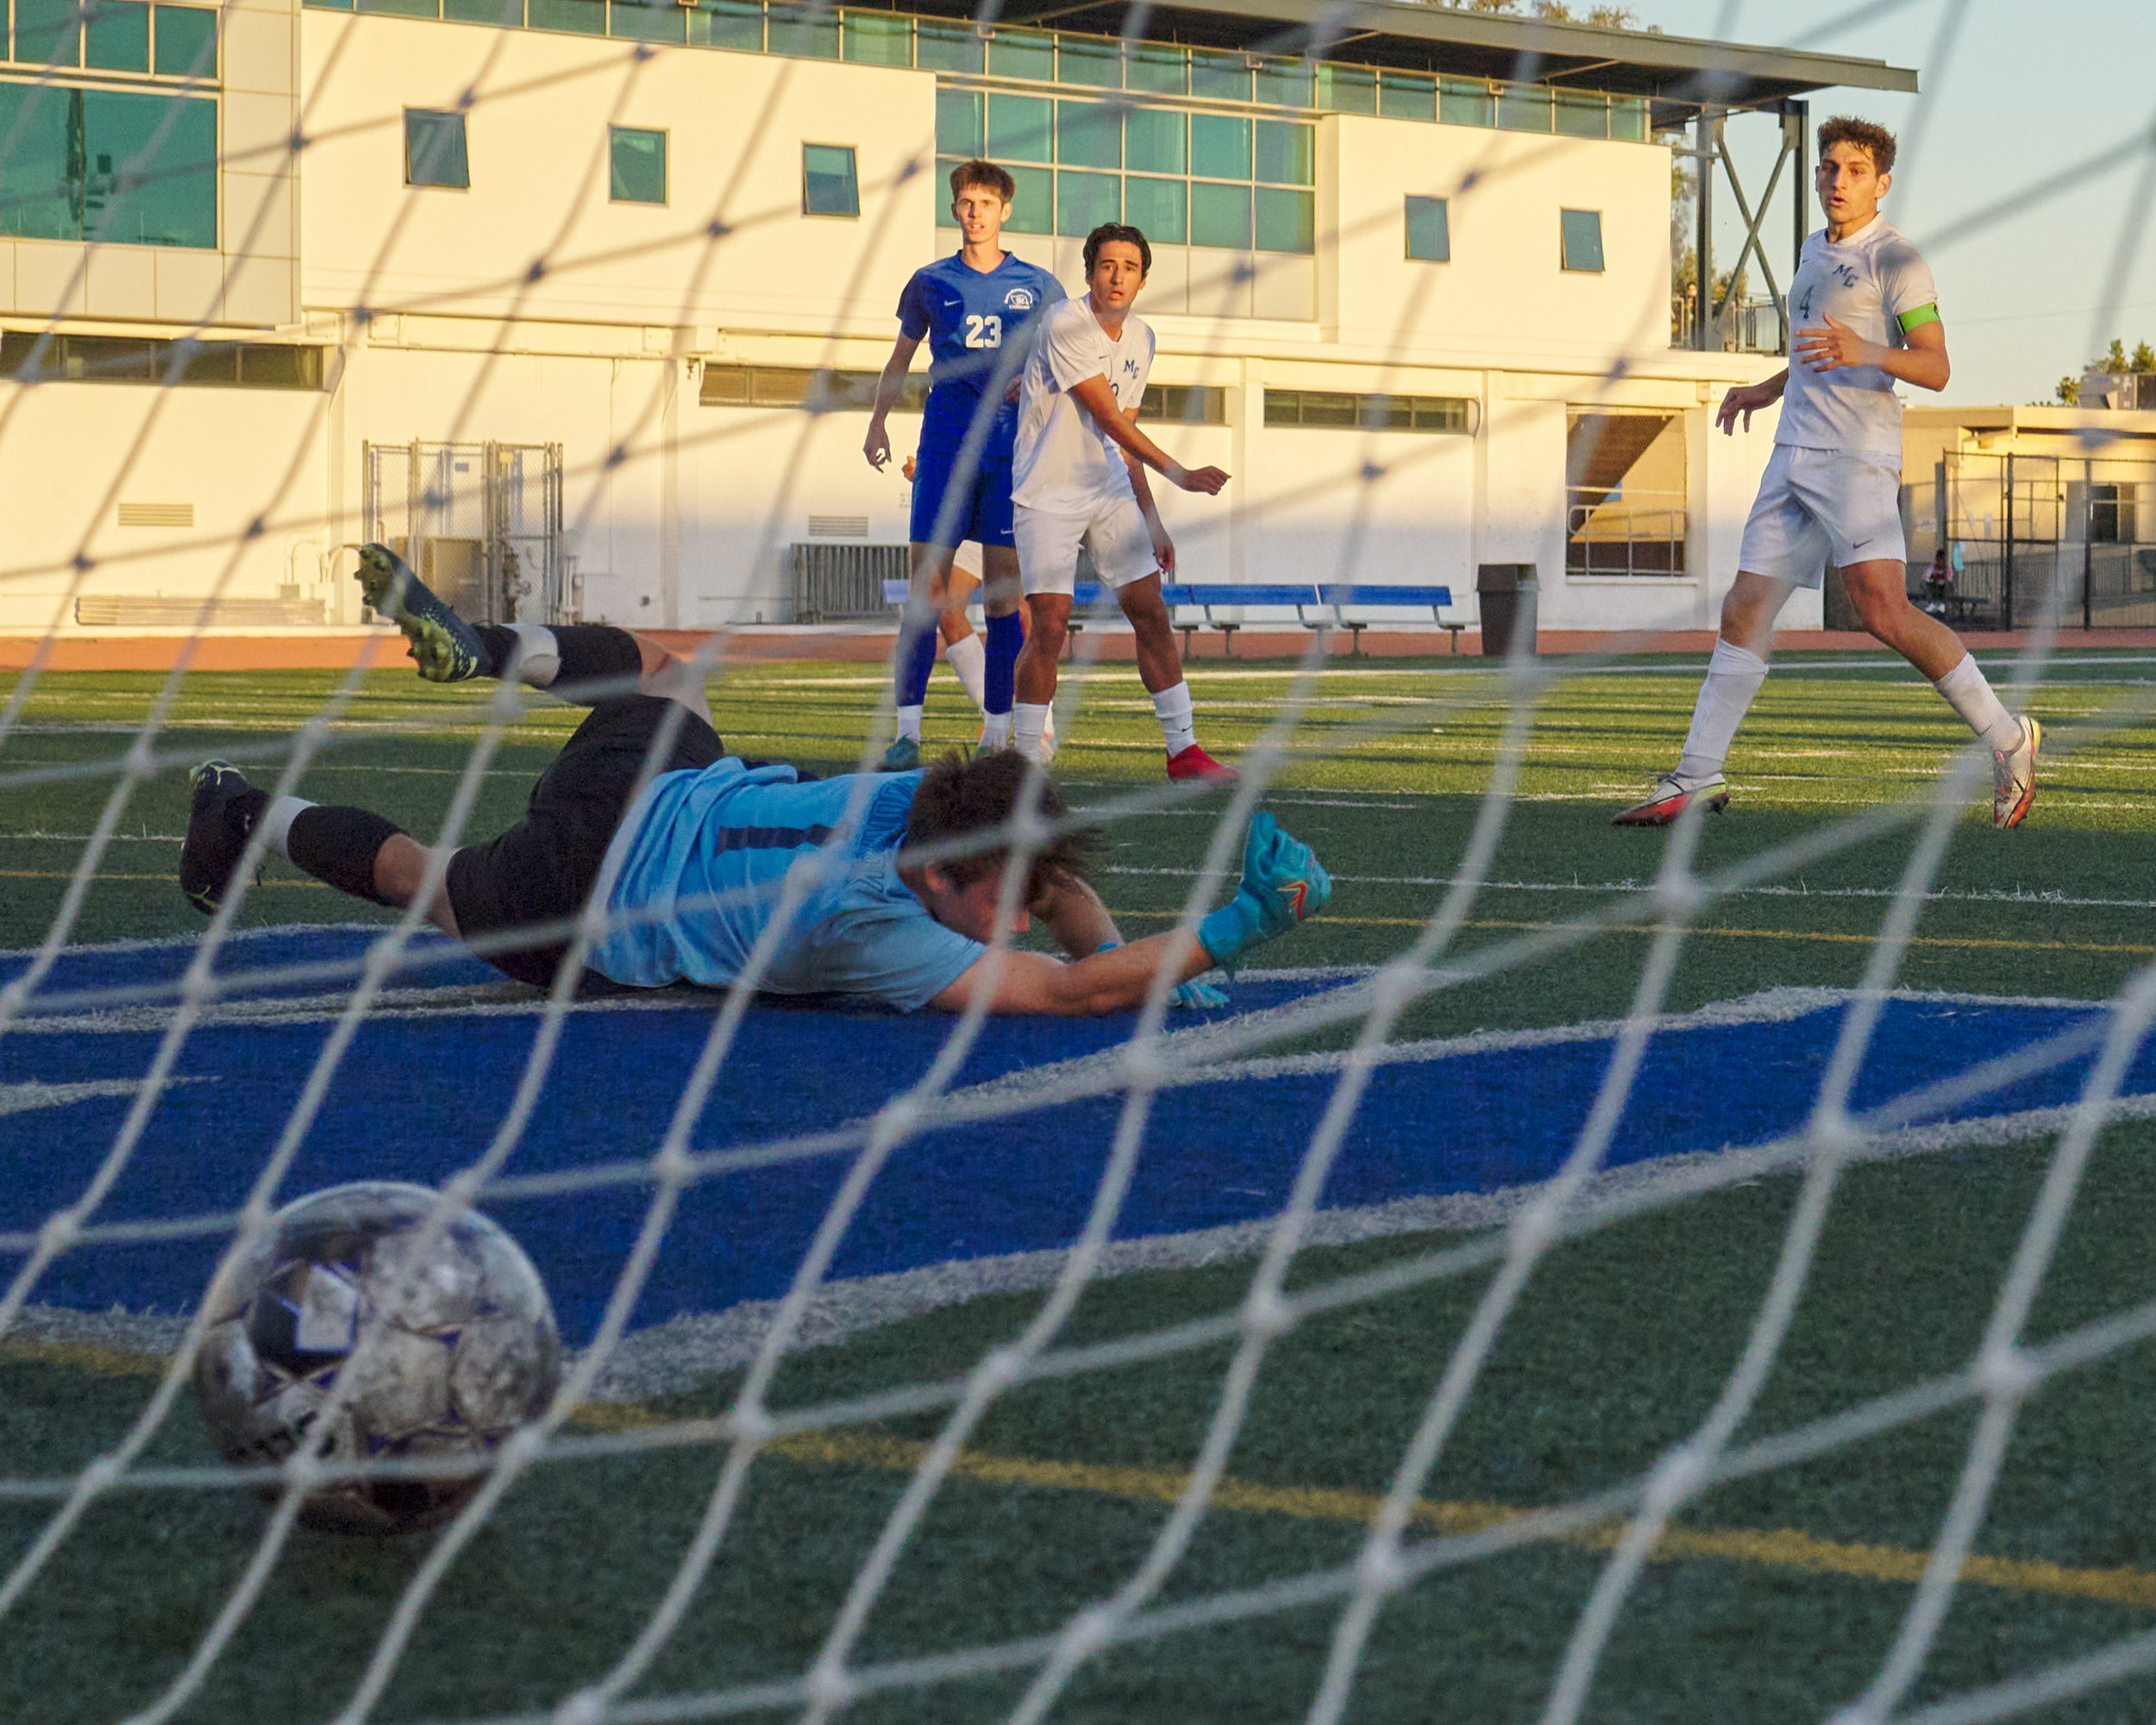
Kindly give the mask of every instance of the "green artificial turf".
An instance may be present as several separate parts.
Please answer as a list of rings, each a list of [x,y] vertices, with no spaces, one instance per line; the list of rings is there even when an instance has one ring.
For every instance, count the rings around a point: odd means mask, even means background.
[[[1526,1287],[1424,1491],[1432,1500],[1517,1509],[1557,1504],[1638,1477],[1707,1414],[1758,1311],[1796,1196],[1795,1176],[1773,1175],[1561,1241]],[[861,1667],[1046,1634],[1135,1573],[1171,1506],[1134,1479],[1184,1475],[1219,1405],[1231,1341],[1012,1389],[968,1440],[974,1455],[1027,1464],[1022,1477],[975,1467],[947,1483],[901,1555],[854,1658]],[[2149,911],[2156,740],[2137,658],[2060,667],[2031,702],[2053,737],[2035,814],[2018,833],[1991,832],[1978,794],[1959,821],[1896,982],[2007,994],[2108,998],[2156,951]],[[544,1713],[608,1670],[647,1622],[701,1515],[724,1452],[698,1444],[544,1462],[514,1489],[436,1595],[377,1714],[385,1721]],[[2055,1145],[2046,1142],[1937,1154],[1847,1172],[1803,1297],[1741,1440],[1790,1429],[1964,1366],[1977,1345]],[[1318,848],[1339,881],[1329,917],[1268,950],[1269,963],[1376,963],[1409,942],[1456,871],[1508,713],[1493,678],[1443,661],[1331,673],[1319,682],[1270,806]],[[2148,1511],[2156,1351],[2134,1346],[2048,1380],[2025,1402],[1977,1549],[1987,1558],[2142,1577],[2081,1597],[2026,1569],[1961,1587],[1914,1694],[1934,1697],[2003,1679],[2156,1628],[2156,1526]],[[1225,1471],[1269,1507],[1215,1508],[1159,1590],[1170,1606],[1327,1570],[1357,1556],[1352,1503],[1291,1512],[1291,1493],[1381,1494],[1489,1277],[1476,1268],[1311,1316],[1269,1349]],[[1772,1541],[1651,1564],[1626,1606],[1584,1717],[1614,1722],[1816,1720],[1870,1682],[1912,1596],[1908,1579],[1774,1560]],[[251,1495],[233,1490],[119,1492],[95,1504],[0,1628],[0,1721],[116,1720],[150,1703],[185,1663],[248,1561],[264,1516]],[[1606,824],[1674,751],[1699,670],[1689,661],[1560,681],[1540,697],[1517,801],[1455,951],[1471,954],[1639,901],[1666,840]],[[636,1700],[800,1676],[907,1482],[903,1468],[783,1452],[758,1460],[717,1563]],[[1896,668],[1808,668],[1800,656],[1770,681],[1731,763],[1737,802],[1701,837],[1706,876],[1889,805],[1920,800],[1961,734],[1935,696]],[[1534,1720],[1607,1550],[1547,1541],[1437,1572],[1388,1604],[1359,1662],[1349,1718],[1369,1722]],[[335,1718],[428,1546],[298,1535],[185,1720],[302,1721]],[[43,937],[160,680],[118,674],[43,678],[0,747],[0,947]],[[1908,824],[1821,853],[1702,910],[1668,995],[1679,1008],[1783,984],[1849,984],[1862,975],[1917,829]],[[173,761],[125,799],[72,938],[87,943],[197,927],[171,881],[189,760],[216,753],[273,766],[336,680],[295,674],[189,678],[155,746]],[[1976,1420],[1965,1404],[1707,1493],[1680,1517],[1691,1531],[1776,1534],[1921,1556],[1936,1534]],[[1099,1722],[1300,1720],[1319,1683],[1339,1606],[1324,1602],[1110,1648],[1078,1672],[1054,1718]],[[431,837],[480,726],[485,695],[370,675],[299,788],[315,799],[362,801]],[[2028,1331],[2036,1343],[2155,1297],[2156,1127],[2127,1123],[2103,1133]],[[123,1360],[0,1348],[0,1481],[66,1478],[127,1430],[154,1380]],[[794,1358],[771,1394],[781,1411],[962,1376],[1037,1309],[1034,1295],[987,1297]],[[716,723],[732,747],[831,771],[854,759],[881,691],[870,668],[779,664],[713,684]],[[1399,1033],[1565,1023],[1624,1010],[1637,987],[1647,937],[1628,928],[1419,1001]],[[1175,913],[1224,796],[1169,799],[1113,823],[1103,890],[1133,933]],[[1100,806],[1158,787],[1157,731],[1123,668],[1102,672],[1058,762],[1075,801]],[[1129,1276],[1090,1288],[1060,1339],[1079,1346],[1234,1311],[1250,1276],[1243,1263]],[[1288,667],[1207,667],[1193,676],[1203,739],[1225,757],[1248,750],[1288,689]],[[874,1693],[846,1717],[951,1722],[1006,1717],[1031,1672],[1023,1669]],[[472,830],[505,825],[575,714],[535,708],[493,760]],[[273,863],[247,923],[379,918]],[[1303,1253],[1290,1282],[1301,1289],[1458,1243],[1421,1235]],[[2046,1720],[2156,1719],[2156,1694],[2128,1684],[2050,1708]],[[0,1578],[29,1549],[53,1502],[0,1495]],[[145,1459],[201,1463],[210,1455],[184,1396]],[[645,1423],[725,1412],[737,1374],[638,1412]],[[939,682],[931,742],[964,741],[957,697]],[[869,1436],[932,1438],[934,1414],[873,1422]]]

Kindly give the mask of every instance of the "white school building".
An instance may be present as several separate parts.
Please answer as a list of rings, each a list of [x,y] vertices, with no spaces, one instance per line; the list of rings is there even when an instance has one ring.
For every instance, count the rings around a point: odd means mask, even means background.
[[[1121,5],[1005,5],[987,28],[957,13],[736,0],[229,0],[221,9],[124,0],[0,0],[0,637],[216,629],[292,632],[358,626],[350,545],[385,537],[473,612],[689,630],[810,622],[879,609],[873,577],[901,570],[907,488],[862,459],[867,401],[909,272],[951,249],[944,172],[974,154],[1008,166],[1020,186],[1010,245],[1080,290],[1077,237],[1104,218],[1144,227],[1156,261],[1138,307],[1160,338],[1147,414],[1171,453],[1235,475],[1223,498],[1165,497],[1188,581],[1449,584],[1470,623],[1482,565],[1532,565],[1545,630],[1706,626],[1727,583],[1772,429],[1712,435],[1720,393],[1776,369],[1807,157],[1805,97],[1824,89],[1914,89],[1915,74],[1881,63],[1368,0],[1178,0],[1128,17]],[[1756,244],[1733,262],[1769,298],[1698,313],[1672,278],[1673,163],[1723,134],[1778,125],[1787,156],[1771,210],[1733,187]],[[918,426],[917,397],[891,423],[901,456]],[[1729,197],[1734,172],[1709,166],[1709,197]]]

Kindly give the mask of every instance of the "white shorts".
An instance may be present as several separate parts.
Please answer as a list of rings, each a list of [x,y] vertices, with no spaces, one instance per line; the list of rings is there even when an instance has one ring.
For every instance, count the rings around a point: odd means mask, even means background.
[[[1158,571],[1150,530],[1133,496],[1126,494],[1101,500],[1089,514],[1037,509],[1018,502],[1015,506],[1014,532],[1024,594],[1073,593],[1076,585],[1081,545],[1088,549],[1100,581],[1118,591]]]
[[[1857,562],[1886,560],[1907,562],[1900,509],[1900,465],[1895,458],[1777,445],[1773,451],[1742,536],[1739,568],[1804,587],[1819,588],[1829,561],[1838,569]]]

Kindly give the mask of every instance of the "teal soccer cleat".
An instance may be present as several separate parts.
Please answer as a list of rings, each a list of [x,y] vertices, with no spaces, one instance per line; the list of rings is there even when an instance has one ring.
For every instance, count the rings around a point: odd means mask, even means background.
[[[882,757],[877,770],[884,772],[906,772],[918,769],[921,763],[921,752],[919,744],[912,739],[902,736],[893,739]]]
[[[396,624],[409,639],[411,654],[423,680],[442,683],[460,681],[490,674],[486,649],[477,631],[427,586],[398,555],[384,544],[370,543],[360,547],[358,577],[365,599],[379,617]]]

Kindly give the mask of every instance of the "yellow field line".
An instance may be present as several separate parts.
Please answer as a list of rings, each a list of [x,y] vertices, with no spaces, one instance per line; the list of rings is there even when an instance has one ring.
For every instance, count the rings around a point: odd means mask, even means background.
[[[1677,1527],[1667,1529],[1652,1554],[1658,1561],[1701,1559],[1883,1583],[1915,1584],[1928,1560],[1921,1550],[1822,1540],[1800,1530]],[[1090,1494],[1128,1502],[1175,1502],[1188,1486],[1188,1475],[1171,1471],[1006,1457],[964,1449],[950,1469],[953,1477],[983,1484]],[[1962,1581],[2007,1591],[2086,1599],[2156,1611],[2156,1573],[2127,1568],[2073,1568],[2039,1560],[1971,1556],[1961,1571]],[[1274,1486],[1224,1477],[1209,1500],[1218,1510],[1362,1526],[1373,1522],[1382,1501],[1377,1495],[1334,1489]],[[766,1446],[768,1454],[797,1464],[913,1473],[928,1454],[928,1443],[867,1433],[824,1433],[783,1437]],[[166,1362],[154,1355],[85,1344],[0,1341],[0,1358],[71,1367],[106,1377],[157,1376]],[[1439,1534],[1470,1534],[1522,1518],[1532,1511],[1492,1502],[1422,1501],[1411,1511],[1412,1524]],[[571,1423],[588,1432],[622,1433],[665,1427],[671,1417],[636,1404],[599,1403],[579,1409]],[[1563,1543],[1590,1550],[1609,1550],[1621,1535],[1623,1523],[1611,1521],[1564,1536]]]

